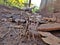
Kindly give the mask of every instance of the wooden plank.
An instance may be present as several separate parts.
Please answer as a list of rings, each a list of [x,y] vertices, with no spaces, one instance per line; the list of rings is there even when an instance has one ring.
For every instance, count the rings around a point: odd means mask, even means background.
[[[42,39],[45,43],[52,45],[60,45],[60,38],[59,38],[48,32],[39,32],[39,34],[43,36]]]

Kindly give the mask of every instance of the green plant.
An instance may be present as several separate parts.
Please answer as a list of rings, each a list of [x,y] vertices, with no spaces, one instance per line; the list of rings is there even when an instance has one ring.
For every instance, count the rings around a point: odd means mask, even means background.
[[[4,4],[4,0],[0,0],[0,4]]]
[[[7,6],[12,6],[16,7],[21,8],[25,6],[25,2],[26,3],[29,1],[27,0],[0,0],[0,4],[9,5]]]
[[[33,9],[32,9],[33,14],[34,13],[39,9],[36,5]]]
[[[0,0],[0,4],[6,5],[9,6],[16,7],[22,9],[23,7],[27,7],[28,3],[28,0]],[[34,13],[38,10],[38,7],[36,5],[32,10],[33,14]],[[33,6],[33,4],[29,4],[32,6],[29,7]]]

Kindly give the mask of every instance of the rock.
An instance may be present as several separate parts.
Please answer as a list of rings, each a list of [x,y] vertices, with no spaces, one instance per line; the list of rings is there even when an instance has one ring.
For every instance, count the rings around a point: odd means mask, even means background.
[[[15,19],[11,18],[8,18],[8,21],[11,22],[15,22]]]
[[[14,20],[11,18],[9,18],[8,21],[11,22]]]
[[[9,18],[13,16],[10,14],[5,14],[7,15],[3,14],[2,15],[3,18]]]
[[[7,20],[6,18],[4,18],[0,20],[4,21],[8,21]]]
[[[15,19],[15,21],[19,23],[19,22],[24,23],[26,21],[23,19]]]

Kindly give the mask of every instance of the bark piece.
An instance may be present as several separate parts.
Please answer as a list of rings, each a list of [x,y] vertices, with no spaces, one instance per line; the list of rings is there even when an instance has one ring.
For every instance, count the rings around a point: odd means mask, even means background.
[[[60,38],[57,37],[48,32],[38,32],[43,36],[42,39],[43,41],[48,44],[53,45],[60,45]]]
[[[49,22],[51,21],[52,22],[56,22],[56,16],[52,15],[54,16],[52,18],[44,17],[43,16],[43,20],[45,20]]]
[[[49,31],[60,30],[60,23],[50,23],[46,24],[43,24],[38,27],[38,30],[41,31]]]

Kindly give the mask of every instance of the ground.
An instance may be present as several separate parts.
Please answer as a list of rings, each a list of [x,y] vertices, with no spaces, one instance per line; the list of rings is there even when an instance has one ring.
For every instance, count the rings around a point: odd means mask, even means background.
[[[25,11],[20,10],[17,8],[13,8],[0,5],[0,45],[49,45],[45,43],[41,40],[41,38],[40,34],[37,33],[39,32],[35,29],[36,25],[35,23],[31,23],[31,24],[27,22],[27,23],[24,21],[28,21],[28,17],[32,15],[36,15],[35,14],[29,13]],[[51,31],[53,32],[49,32],[51,33],[58,37],[60,37],[60,31]],[[28,25],[32,28],[30,28],[26,25]],[[22,22],[19,21],[20,19],[21,21]],[[27,17],[27,15],[28,15],[28,16]],[[27,29],[28,28],[30,29]]]

